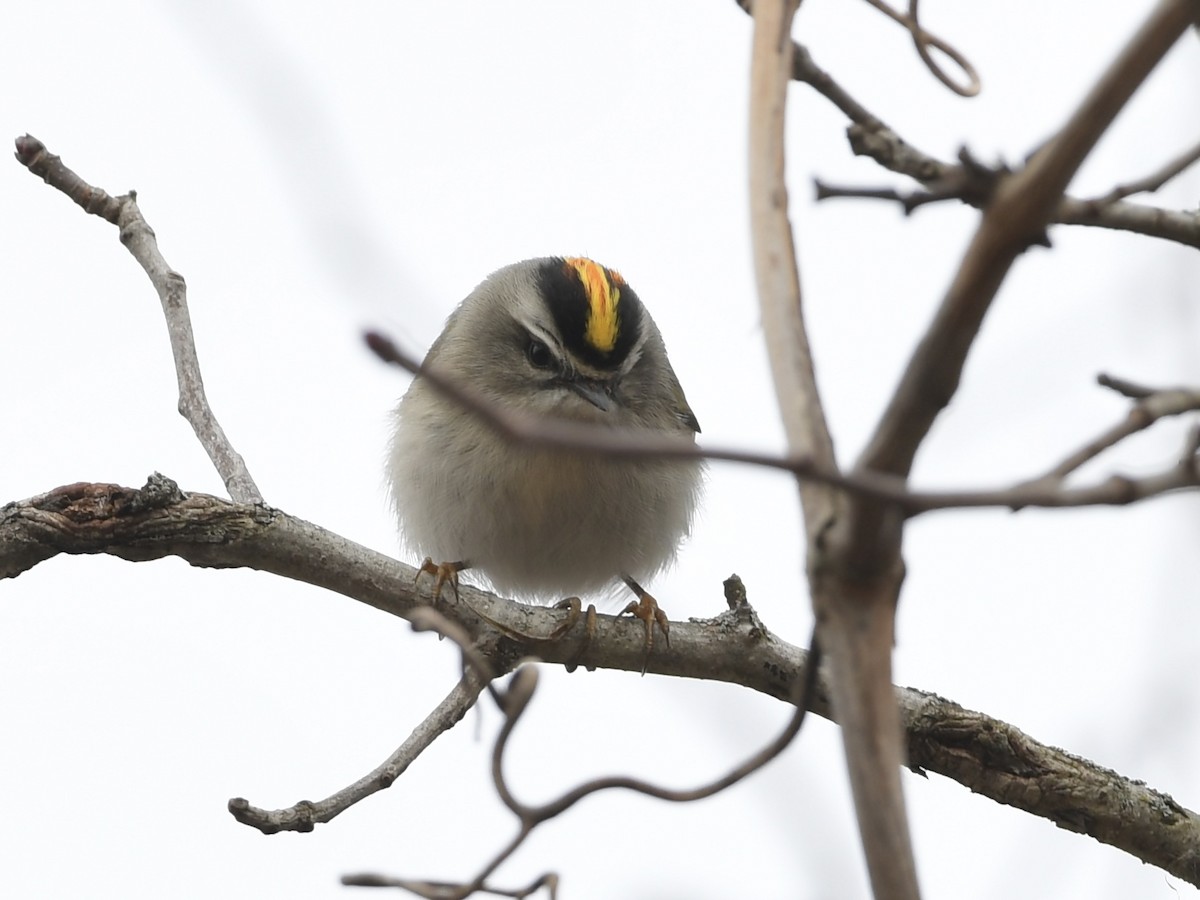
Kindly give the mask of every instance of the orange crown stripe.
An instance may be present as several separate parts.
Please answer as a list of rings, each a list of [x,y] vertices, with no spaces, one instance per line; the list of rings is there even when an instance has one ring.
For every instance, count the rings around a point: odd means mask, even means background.
[[[620,326],[618,311],[620,292],[618,285],[625,284],[618,272],[606,269],[589,258],[566,258],[566,263],[575,270],[585,290],[589,306],[584,337],[590,345],[606,354],[615,348]]]

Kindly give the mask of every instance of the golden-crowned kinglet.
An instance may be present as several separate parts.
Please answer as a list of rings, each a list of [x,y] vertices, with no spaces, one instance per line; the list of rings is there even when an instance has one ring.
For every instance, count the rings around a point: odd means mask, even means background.
[[[653,618],[666,633],[666,618],[638,583],[653,576],[674,559],[679,541],[688,533],[701,488],[703,464],[698,460],[618,459],[511,442],[418,375],[397,408],[387,470],[393,502],[407,545],[427,560],[482,573],[499,593],[542,603],[582,594],[608,593],[623,580],[642,600],[640,615],[646,622],[648,651]],[[512,264],[490,275],[454,310],[423,363],[499,409],[692,438],[700,428],[668,359],[660,332],[636,295],[619,273],[584,258],[539,258]]]

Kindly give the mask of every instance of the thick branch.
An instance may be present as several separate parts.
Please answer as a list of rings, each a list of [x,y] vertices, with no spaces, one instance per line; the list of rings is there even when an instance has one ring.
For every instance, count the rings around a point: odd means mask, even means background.
[[[880,552],[879,577],[862,578],[845,563],[859,563],[826,542],[826,534],[844,498],[802,479],[800,488],[809,546],[808,571],[820,642],[829,650],[835,706],[843,731],[843,740],[861,839],[876,900],[915,900],[919,892],[900,779],[902,753],[898,715],[891,689],[891,657],[896,593],[899,585],[899,515],[895,519],[893,551]],[[763,327],[779,405],[790,451],[836,470],[833,447],[817,388],[802,310],[800,285],[788,212],[784,164],[784,135],[786,96],[792,69],[791,24],[797,2],[757,0],[753,6],[754,28],[750,112],[750,200],[752,240]]]
[[[810,459],[818,465],[836,471],[833,446],[817,386],[803,313],[794,238],[789,218],[784,155],[785,99],[791,71],[791,21],[798,3],[782,0],[755,4],[755,30],[751,77],[749,155],[749,189],[752,243],[763,331],[778,403],[791,455]],[[832,498],[829,490],[801,481],[801,494],[809,537],[817,533],[832,513]]]
[[[184,495],[170,480],[158,475],[141,491],[112,485],[76,484],[0,508],[0,577],[12,577],[57,554],[103,553],[136,561],[178,556],[200,567],[250,567],[330,589],[394,615],[410,619],[430,601],[427,584],[414,586],[416,570],[301,520],[261,505],[241,505],[202,494]],[[1035,741],[1009,725],[916,689],[896,688],[912,767],[948,776],[981,795],[1050,819],[1066,829],[1087,833],[1200,887],[1200,818],[1161,793],[1094,764]],[[670,648],[656,648],[648,663],[652,673],[735,683],[786,701],[805,667],[807,653],[770,633],[750,607],[742,605],[710,620],[672,623]],[[581,634],[550,642],[517,635],[548,635],[562,622],[565,612],[511,602],[462,585],[463,604],[444,604],[440,609],[485,648],[495,672],[508,671],[519,658],[535,655],[549,663],[566,664],[578,656]],[[598,667],[640,671],[645,653],[640,623],[602,615],[584,662]],[[833,717],[828,684],[819,681],[808,709],[827,718]],[[505,632],[499,634],[490,622],[502,623]]]

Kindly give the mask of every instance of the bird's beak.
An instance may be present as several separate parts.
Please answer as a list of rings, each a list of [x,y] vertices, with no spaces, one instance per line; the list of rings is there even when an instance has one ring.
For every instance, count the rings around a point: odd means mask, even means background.
[[[613,408],[613,401],[608,383],[596,380],[576,378],[566,381],[567,386],[581,397],[602,411],[607,412]]]

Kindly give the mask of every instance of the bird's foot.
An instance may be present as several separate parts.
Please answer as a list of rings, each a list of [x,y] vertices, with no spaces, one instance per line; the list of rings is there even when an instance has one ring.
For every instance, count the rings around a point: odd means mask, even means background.
[[[580,598],[576,597],[569,597],[555,604],[554,608],[567,610],[567,615],[562,623],[555,627],[549,635],[549,640],[560,640],[578,623],[580,616],[584,615]],[[586,611],[584,637],[579,649],[565,664],[566,672],[574,672],[578,667],[581,660],[590,648],[597,626],[597,612],[594,604],[589,604]],[[595,666],[586,666],[588,671],[595,671]]]
[[[459,592],[459,572],[470,567],[465,561],[434,563],[430,557],[426,557],[419,568],[414,581],[414,586],[419,582],[423,574],[429,574],[435,577],[433,592],[434,605],[439,604],[443,587],[449,582],[453,590],[456,602],[460,601]]]
[[[644,622],[645,638],[643,662],[641,672],[644,676],[654,644],[655,627],[662,633],[667,646],[670,647],[669,634],[669,619],[655,598],[630,577],[622,576],[624,582],[637,597],[637,601],[630,601],[619,615],[630,614]]]

